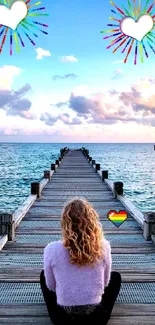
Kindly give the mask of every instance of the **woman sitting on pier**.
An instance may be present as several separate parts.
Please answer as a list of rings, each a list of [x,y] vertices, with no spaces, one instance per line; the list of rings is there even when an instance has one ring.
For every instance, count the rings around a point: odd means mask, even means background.
[[[62,239],[48,244],[44,250],[44,270],[42,270],[40,277],[40,282],[43,294],[49,315],[54,325],[84,324],[82,322],[89,324],[107,324],[109,319],[115,302],[120,290],[121,284],[121,275],[117,272],[111,272],[112,261],[111,256],[111,248],[110,244],[104,237],[102,226],[99,221],[99,216],[91,204],[86,199],[74,198],[64,206],[61,218],[62,235]]]

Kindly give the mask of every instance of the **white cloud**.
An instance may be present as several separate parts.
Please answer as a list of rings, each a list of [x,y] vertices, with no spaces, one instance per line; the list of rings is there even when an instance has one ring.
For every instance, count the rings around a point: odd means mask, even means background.
[[[111,63],[115,64],[121,64],[125,61],[121,60],[116,60]]]
[[[14,77],[19,76],[23,70],[15,66],[7,65],[0,67],[0,89],[10,90],[12,87],[14,79]]]
[[[43,48],[39,48],[35,49],[37,53],[37,57],[36,58],[37,60],[41,60],[43,57],[47,57],[51,56],[51,55],[50,51],[42,49]]]
[[[61,58],[61,61],[64,62],[76,62],[79,60],[74,56],[65,56]]]

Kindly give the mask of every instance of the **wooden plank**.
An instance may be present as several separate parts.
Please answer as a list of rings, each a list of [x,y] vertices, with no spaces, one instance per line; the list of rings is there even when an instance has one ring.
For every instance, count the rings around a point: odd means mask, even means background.
[[[131,246],[133,247],[127,247],[123,248],[119,247],[113,247],[112,250],[113,254],[143,254],[145,253],[150,254],[155,253],[155,249],[154,249],[151,247],[135,247]],[[43,254],[44,247],[43,246],[39,247],[20,246],[16,247],[16,245],[13,249],[13,254],[17,254],[21,253],[28,254],[34,253],[35,254]],[[9,247],[11,246],[6,246],[5,244],[3,251],[5,253],[12,253],[12,248]]]
[[[61,200],[62,201],[67,202],[65,201],[70,200],[74,198],[75,197],[74,195],[72,196],[69,195],[69,196],[64,197],[62,193],[62,195],[60,194],[56,196],[52,196],[50,192],[49,195],[43,196],[42,194],[41,199],[36,200],[39,202],[55,202],[55,204]],[[93,202],[97,203],[97,202],[101,203],[99,202],[108,202],[110,206],[111,201],[112,202],[118,201],[111,196],[112,195],[107,195],[106,197],[104,196],[99,198],[95,197],[97,198],[85,196],[82,197],[85,198],[92,202],[92,198],[93,200]]]
[[[34,283],[39,283],[40,279],[40,274],[43,268],[44,267],[29,267],[25,266],[21,267],[22,266],[18,267],[7,267],[5,270],[0,268],[0,282],[7,283],[7,282],[20,283]],[[134,283],[138,283],[155,282],[155,271],[153,268],[149,270],[148,274],[147,272],[147,268],[135,268],[131,269],[119,268],[115,266],[111,268],[114,271],[119,271],[121,274],[122,279],[122,283],[130,283],[128,282]]]
[[[110,321],[109,319],[108,325],[134,325],[154,325],[155,323],[155,316],[151,315],[142,316],[138,315],[139,316],[133,315],[135,316],[111,316]]]
[[[47,219],[51,220],[60,219],[61,217],[60,213],[56,213],[58,214],[54,213],[49,215],[40,215],[39,212],[34,214],[33,212],[29,212],[25,215],[27,216],[23,219],[26,220],[27,217],[28,219],[31,218],[34,220],[36,218],[38,218],[40,220],[44,219],[47,220]],[[107,218],[107,214],[105,211],[105,213],[101,211],[99,214],[99,219],[106,220]],[[131,220],[135,220],[132,217],[131,218],[129,214],[128,217],[128,221]],[[108,210],[106,211],[108,212],[110,211]],[[118,210],[120,210],[119,208]]]
[[[16,231],[16,234],[19,235],[33,234],[33,235],[37,233],[38,234],[57,234],[61,233],[61,228],[53,228],[53,226],[50,230],[48,226],[46,228],[44,227],[36,227],[32,228],[34,229],[30,228],[31,229],[27,228],[28,229],[18,228],[20,229]],[[118,233],[123,235],[124,234],[142,234],[141,230],[137,230],[132,228],[131,230],[130,228],[124,229],[117,229],[119,230],[104,228],[104,233],[107,234],[118,234]]]
[[[38,304],[19,304],[21,305],[15,304],[1,304],[0,307],[0,317],[5,316],[11,317],[12,316],[17,316],[22,317],[27,316],[33,317],[37,315],[38,317],[41,316],[48,316],[48,314],[47,309],[45,303],[40,303]],[[117,304],[117,302],[114,306],[112,313],[112,316],[133,316],[142,315],[140,316],[150,315],[154,316],[155,314],[155,309],[153,304]]]
[[[150,274],[144,273],[146,274],[138,273],[140,274],[132,273],[123,273],[122,271],[121,275],[122,279],[122,282],[126,283],[131,282],[131,283],[142,282],[140,283],[147,282],[154,282],[155,277],[154,273]],[[118,269],[117,271],[119,271]]]
[[[76,180],[86,178],[94,180],[98,179],[96,177],[96,172],[92,173],[91,170],[87,171],[83,171],[83,172],[79,170],[78,172],[74,170],[73,172],[69,170],[66,170],[68,171],[62,173],[58,172],[53,176],[53,182],[54,180],[57,181],[62,181],[62,179],[66,180],[68,179],[70,180],[74,178],[74,176]]]
[[[10,325],[23,324],[27,325],[31,324],[40,325],[40,324],[47,325],[54,325],[51,321],[49,317],[50,316],[43,316],[38,317],[37,314],[35,317],[29,316],[31,317],[25,317],[25,314],[24,317],[15,316],[13,317],[0,317],[0,324],[4,325],[5,324],[12,324]]]
[[[138,247],[134,245],[130,246],[128,245],[127,247],[121,246],[112,245],[112,253],[115,254],[126,254],[124,253],[131,254],[136,254],[134,253],[141,254],[150,254],[155,253],[155,247],[151,245],[146,247],[147,246],[140,246]],[[11,247],[9,242],[7,242],[3,249],[3,252],[8,253],[12,253],[12,252],[17,254],[22,252],[26,254],[27,253],[33,253],[38,254],[42,253],[43,255],[44,246],[32,246],[24,244],[16,244],[12,247]]]
[[[114,316],[112,315],[108,323],[108,325],[134,325],[154,325],[155,323],[155,316],[153,315],[146,315],[140,316],[142,315],[134,316]],[[0,318],[1,324],[9,324],[14,325],[19,324],[23,324],[27,325],[32,324],[38,325],[42,324],[45,325],[49,325],[53,324],[50,319],[49,316],[37,316],[31,317],[33,316],[27,317],[21,317],[17,316],[11,317],[7,316],[9,317],[2,317]]]
[[[112,252],[122,254],[126,252],[129,253],[136,253],[136,252],[141,254],[142,253],[154,253],[155,251],[155,247],[151,245],[153,244],[147,243],[147,246],[145,243],[143,244],[138,243],[134,244],[129,244],[125,243],[121,244],[122,243],[117,244],[111,243],[112,251]],[[10,248],[11,248],[13,252],[18,251],[24,251],[24,249],[26,254],[26,251],[30,251],[32,248],[32,251],[36,249],[40,250],[42,253],[45,246],[46,245],[39,243],[27,243],[7,242],[3,249],[4,250],[6,251],[8,249],[10,252]]]
[[[56,196],[52,196],[50,192],[48,196],[42,195],[41,198],[39,198],[37,199],[37,203],[42,202],[49,202],[49,200],[52,204],[52,202],[56,205],[61,205],[67,200],[73,199],[76,196],[74,195],[70,196],[70,198],[67,196],[65,196],[62,194]],[[98,203],[99,205],[105,202],[109,203],[110,204],[112,202],[118,202],[117,199],[113,198],[112,195],[108,194],[110,195],[104,196],[102,195],[98,197],[91,195],[93,196],[89,196],[89,202],[91,202],[91,204],[96,204]],[[84,199],[88,197],[84,196],[83,197]],[[80,197],[82,197],[81,195]]]
[[[78,186],[81,187],[88,187],[98,189],[103,189],[103,188],[108,190],[109,189],[105,186],[103,186],[101,179],[95,179],[95,182],[94,180],[84,179],[80,181],[76,180],[71,182],[66,182],[65,178],[63,184],[62,180],[59,182],[54,181],[54,179],[53,179],[47,184],[46,188],[49,189],[54,187],[55,188],[60,187],[58,188],[62,188],[64,187],[68,188],[72,187],[73,188]]]
[[[63,166],[63,165],[58,169],[56,174],[64,176],[63,175],[70,173],[70,174],[74,174],[75,171],[75,174],[79,174],[80,172],[80,175],[90,174],[92,175],[96,174],[96,172],[94,169],[92,173],[92,169],[90,165],[83,164],[80,166],[75,165],[73,166],[69,166],[68,163],[66,167]]]
[[[33,282],[33,277],[37,277],[39,282],[39,277],[40,273],[43,268],[43,266],[17,266],[19,267],[11,266],[6,266],[4,270],[4,268],[0,268],[0,281],[7,282],[9,278],[10,279],[14,280],[13,281],[21,279],[21,283],[22,282],[24,281],[24,277],[27,279],[31,279],[31,282]],[[112,269],[114,271],[118,271],[118,269],[121,274],[128,275],[138,275],[140,279],[140,275],[144,274],[148,276],[149,274],[154,275],[153,283],[154,281],[155,283],[155,267],[149,265],[149,271],[147,264],[144,268],[144,266],[138,266],[140,265],[129,267],[130,266],[123,267],[117,266],[113,266]],[[145,282],[142,276],[140,282]]]
[[[54,200],[53,196],[51,194],[50,197],[48,196],[45,197],[45,200],[42,199],[42,197],[38,199],[34,202],[34,206],[47,206],[45,205],[59,207],[63,208],[64,204],[66,201],[74,199],[75,197],[75,195],[71,196],[73,197],[67,198],[68,197],[64,198],[64,199],[58,196],[57,195],[57,200]],[[100,198],[96,198],[96,200],[95,201],[93,196],[90,197],[89,201],[94,207],[98,208],[103,207],[109,205],[110,208],[111,204],[115,204],[123,207],[123,203],[122,205],[118,200],[113,198],[111,195],[106,195],[108,196],[102,195],[104,196],[100,196]],[[85,199],[86,197],[84,196],[83,198]],[[79,196],[76,196],[77,197],[79,198]]]
[[[71,174],[68,170],[68,173],[62,173],[64,174],[57,173],[56,172],[52,178],[52,183],[57,182],[62,182],[62,180],[69,182],[74,180],[75,178],[75,182],[82,181],[83,181],[86,179],[86,181],[94,182],[92,181],[98,182],[99,179],[96,177],[96,173],[94,172],[93,174],[91,171],[88,173],[81,173],[79,170],[79,173],[75,172],[75,171],[72,173]]]
[[[79,160],[77,156],[77,159],[73,161],[71,157],[67,160],[69,161],[63,161],[63,164],[61,164],[61,168],[59,169],[63,170],[67,169],[66,170],[70,169],[74,170],[74,168],[80,169],[81,165],[82,166],[86,169],[91,169],[91,165],[90,164],[85,158],[84,156],[84,160],[82,156]]]
[[[84,182],[97,184],[101,184],[101,179],[97,177],[95,173],[93,174],[88,175],[90,176],[84,175],[76,175],[74,172],[74,175],[70,175],[70,177],[62,176],[61,177],[56,175],[57,176],[53,177],[49,185],[52,184],[64,181],[67,183],[84,183]]]
[[[51,217],[45,216],[36,216],[38,215],[30,216],[26,215],[23,220],[24,221],[46,221],[44,222],[49,221],[59,221],[61,220],[61,216],[49,216]],[[133,217],[128,216],[128,221],[126,222],[130,222],[129,223],[134,220]],[[100,216],[99,220],[102,221],[104,220],[105,222],[106,218],[102,216]]]
[[[62,188],[58,190],[59,189],[53,188],[49,188],[51,189],[44,188],[43,193],[42,191],[42,196],[46,195],[47,196],[53,196],[52,193],[54,193],[54,195],[60,194],[60,196],[65,194],[67,196],[71,196],[69,195],[76,196],[76,195],[79,196],[83,195],[86,196],[88,194],[92,195],[94,197],[101,195],[99,196],[104,196],[106,197],[107,195],[111,196],[112,194],[109,190],[105,188],[99,189],[87,189],[83,190],[73,189],[64,189]]]
[[[21,280],[20,271],[18,271],[16,277],[15,274],[13,278],[9,273],[7,277],[5,273],[4,276],[1,276],[0,274],[0,282],[7,283],[38,283],[39,281],[39,273],[40,272],[32,274],[29,270],[29,277],[25,271],[25,274],[22,273],[22,278]],[[148,274],[140,273],[135,274],[129,273],[125,273],[122,271],[121,275],[123,284],[124,283],[129,283],[129,282],[133,283],[154,282],[155,276],[155,274],[153,273]],[[115,270],[118,271],[118,269]],[[10,270],[11,272],[11,267]]]
[[[50,208],[50,209],[53,208],[60,208],[62,209],[64,205],[65,202],[60,203],[56,204],[55,202],[47,201],[42,201],[38,202],[38,199],[33,205],[31,208],[32,211],[34,207],[35,208],[47,208],[45,209]],[[95,209],[100,209],[109,208],[109,210],[112,209],[119,207],[121,207],[123,206],[119,203],[121,202],[116,201],[112,201],[110,202],[107,201],[103,202],[99,202],[97,205],[95,201],[93,205]]]
[[[59,216],[61,215],[62,209],[61,208],[51,207],[38,207],[32,206],[30,210],[29,211],[28,215],[30,216],[34,215],[38,215],[52,216],[52,215]],[[101,206],[101,209],[97,208],[96,210],[101,217],[101,215],[107,217],[107,213],[111,210],[122,210],[122,206],[118,204],[119,205],[115,204],[108,206],[108,205],[103,208]]]
[[[102,185],[100,179],[96,179],[95,174],[93,178],[82,178],[78,177],[73,178],[73,177],[69,179],[67,176],[67,178],[55,179],[53,178],[51,182],[49,183],[47,188],[48,188],[52,187],[56,185],[57,186],[61,186],[65,185],[69,186],[74,185],[84,185],[98,187]]]

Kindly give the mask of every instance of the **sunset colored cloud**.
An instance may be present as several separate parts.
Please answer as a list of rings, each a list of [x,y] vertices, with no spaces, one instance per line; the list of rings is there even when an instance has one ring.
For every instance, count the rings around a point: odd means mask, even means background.
[[[29,119],[33,119],[35,118],[34,115],[29,112],[32,104],[30,100],[26,98],[23,98],[24,95],[31,90],[31,86],[28,84],[25,85],[16,91],[10,90],[4,90],[0,89],[0,109],[4,110],[6,113],[6,115],[10,115],[13,116],[18,115],[21,117]]]
[[[97,91],[85,84],[77,85],[68,95],[64,101],[64,97],[59,95],[53,97],[52,90],[48,97],[45,92],[38,95],[33,90],[31,85],[27,82],[20,87],[13,88],[14,81],[22,76],[22,69],[11,66],[10,70],[7,66],[0,68],[0,73],[2,73],[1,84],[3,87],[0,88],[0,120],[3,120],[3,125],[0,125],[0,136],[11,136],[15,137],[22,136],[26,137],[35,136],[48,136],[53,135],[61,140],[67,141],[76,139],[78,137],[81,141],[100,138],[100,140],[109,136],[116,139],[121,139],[121,135],[124,134],[123,139],[131,138],[131,127],[134,136],[138,135],[141,140],[144,133],[149,136],[154,136],[155,118],[155,98],[154,91],[155,79],[151,77],[142,78],[136,83],[131,84],[128,90],[119,91],[111,88],[101,91]],[[51,98],[56,98],[60,100],[51,104]],[[67,74],[58,75],[53,76],[65,77]],[[4,84],[4,79],[8,87],[4,88]],[[1,71],[8,71],[7,74]],[[72,73],[69,74],[72,79]]]

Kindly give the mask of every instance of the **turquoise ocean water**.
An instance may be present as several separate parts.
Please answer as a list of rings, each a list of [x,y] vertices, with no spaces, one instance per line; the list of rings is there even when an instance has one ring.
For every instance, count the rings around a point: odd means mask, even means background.
[[[9,212],[13,212],[26,198],[30,193],[31,182],[40,180],[43,176],[44,170],[49,170],[51,163],[55,163],[55,161],[58,157],[62,147],[66,146],[70,148],[79,148],[83,146],[89,150],[89,154],[96,160],[96,163],[101,163],[101,169],[109,170],[109,179],[116,181],[124,181],[124,194],[142,211],[155,211],[155,153],[153,144],[108,144],[84,143],[80,144],[76,143],[41,144],[35,143],[0,143],[0,211]]]

